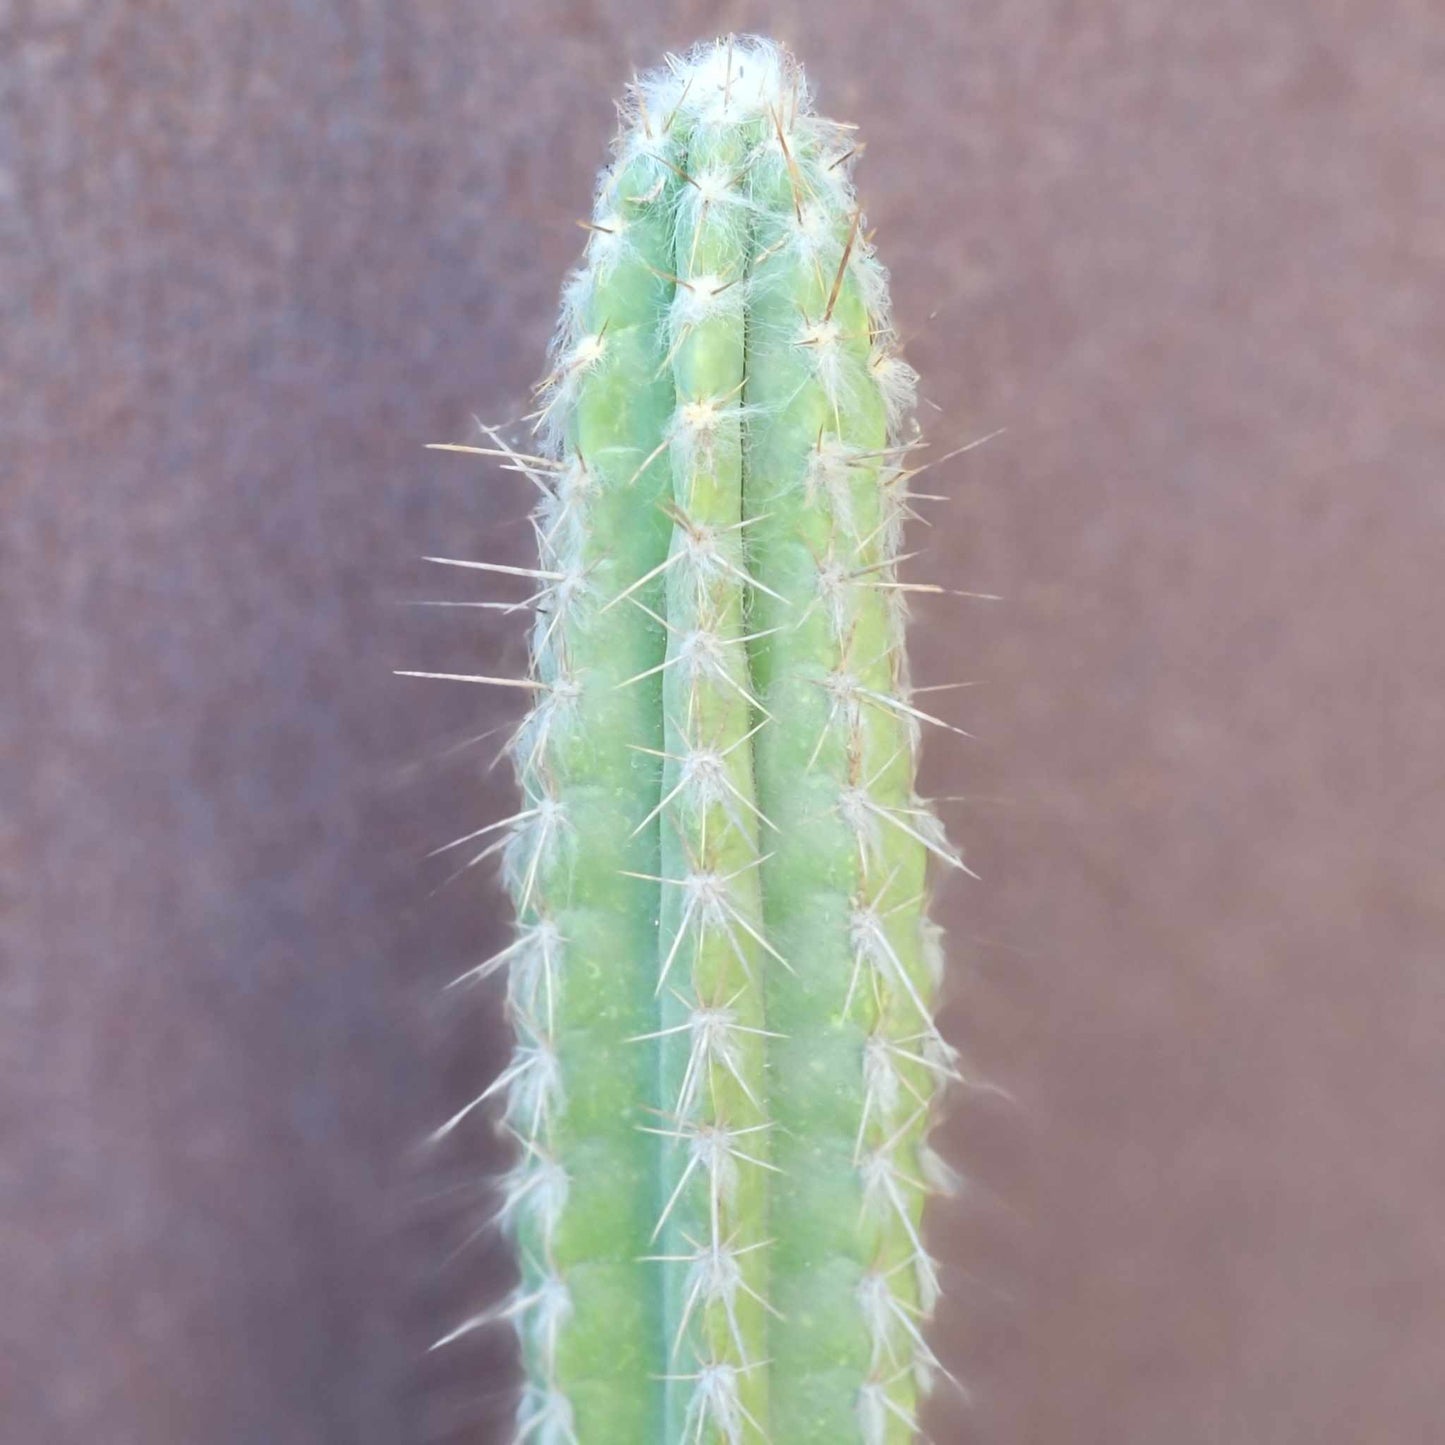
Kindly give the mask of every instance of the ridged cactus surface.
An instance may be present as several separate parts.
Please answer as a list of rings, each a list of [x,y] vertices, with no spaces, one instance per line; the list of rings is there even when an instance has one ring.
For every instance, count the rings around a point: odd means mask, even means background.
[[[551,373],[539,389],[536,456],[511,455],[542,486],[529,713],[511,745],[524,799],[500,846],[518,928],[504,955],[517,1049],[497,1085],[520,1156],[505,1184],[504,1220],[515,1236],[522,1283],[500,1312],[519,1329],[527,1377],[516,1437],[533,1445],[886,1445],[909,1441],[933,1364],[922,1333],[938,1287],[921,1235],[922,1208],[941,1175],[924,1142],[933,1100],[954,1061],[932,1018],[941,954],[924,906],[929,859],[962,867],[914,785],[920,725],[936,721],[912,701],[904,649],[905,584],[896,575],[913,443],[913,373],[897,352],[883,271],[863,227],[850,175],[858,144],[852,130],[814,115],[804,77],[786,52],[763,40],[709,43],[631,87],[611,164],[600,177],[584,262],[567,283]]]

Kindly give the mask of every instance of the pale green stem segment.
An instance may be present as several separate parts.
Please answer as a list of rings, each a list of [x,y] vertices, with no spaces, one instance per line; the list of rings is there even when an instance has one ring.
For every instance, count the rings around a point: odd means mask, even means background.
[[[530,1445],[904,1445],[933,1360],[920,1334],[937,1289],[919,1230],[931,1172],[925,1137],[931,1101],[953,1064],[931,1018],[939,953],[923,907],[929,854],[961,867],[913,785],[920,713],[910,700],[896,562],[904,505],[911,374],[894,353],[883,274],[861,230],[847,170],[851,136],[809,112],[800,72],[766,42],[726,42],[642,83],[598,201],[587,264],[573,284],[543,417],[558,466],[537,518],[544,588],[532,649],[538,702],[513,745],[525,800],[505,856],[521,933],[507,954],[518,1047],[507,1077],[507,1121],[524,1146],[506,1193],[524,1279],[508,1312],[520,1330],[529,1379],[515,1438]]]
[[[749,683],[745,606],[742,430],[747,282],[752,227],[746,180],[749,133],[725,119],[692,125],[679,138],[686,178],[676,194],[675,293],[668,328],[676,404],[671,436],[674,518],[666,599],[665,748],[662,793],[661,1065],[665,1119],[664,1212],[660,1220],[668,1335],[667,1440],[761,1441],[767,1414],[765,1225],[770,1142],[764,1074],[763,975],[773,961],[763,935],[758,815],[752,772],[753,698]]]

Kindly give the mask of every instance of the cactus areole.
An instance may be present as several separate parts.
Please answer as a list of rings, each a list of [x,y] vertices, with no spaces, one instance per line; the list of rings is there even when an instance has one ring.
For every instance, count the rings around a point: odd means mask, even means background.
[[[531,1445],[892,1445],[914,1439],[916,1406],[934,1368],[922,1331],[939,1289],[920,1219],[942,1173],[924,1143],[933,1100],[955,1065],[932,1015],[941,951],[925,910],[929,862],[963,867],[914,785],[920,725],[936,721],[911,700],[904,644],[906,586],[895,575],[910,470],[914,374],[897,352],[886,279],[862,224],[850,174],[858,143],[852,129],[816,116],[797,63],[772,42],[735,38],[705,45],[632,85],[610,164],[599,179],[584,260],[568,281],[530,457],[513,456],[542,487],[529,712],[511,744],[523,801],[501,848],[517,929],[503,955],[516,1052],[492,1090],[520,1147],[503,1194],[521,1277],[515,1293],[488,1317],[516,1325],[526,1373],[515,1438]]]

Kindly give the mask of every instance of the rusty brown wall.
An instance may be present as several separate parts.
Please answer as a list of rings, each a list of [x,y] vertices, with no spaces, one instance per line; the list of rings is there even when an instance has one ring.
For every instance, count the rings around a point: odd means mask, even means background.
[[[927,574],[1004,602],[928,601],[916,635],[922,682],[978,681],[946,702],[977,742],[933,741],[927,774],[983,882],[949,889],[951,1029],[1010,1099],[960,1098],[943,1137],[975,1187],[934,1222],[951,1280],[939,1342],[976,1401],[934,1412],[939,1440],[999,1445],[1424,1445],[1445,1429],[1445,672],[1441,643],[1445,514],[1445,19],[1434,0],[787,0],[771,6],[623,0],[0,0],[0,1397],[5,1445],[387,1445],[500,1438],[507,1350],[485,1339],[423,1357],[502,1267],[485,1240],[453,1256],[484,1210],[485,1130],[433,1158],[416,1141],[497,1067],[495,997],[443,1003],[438,987],[501,935],[498,892],[481,877],[437,894],[420,854],[506,804],[490,741],[445,751],[503,720],[490,697],[390,679],[393,666],[517,666],[517,627],[402,607],[425,587],[422,552],[525,556],[522,485],[420,447],[522,411],[623,79],[666,49],[724,28],[767,26],[797,45],[830,112],[860,121],[870,143],[861,178],[941,450],[1002,426],[1006,434],[938,471]]]

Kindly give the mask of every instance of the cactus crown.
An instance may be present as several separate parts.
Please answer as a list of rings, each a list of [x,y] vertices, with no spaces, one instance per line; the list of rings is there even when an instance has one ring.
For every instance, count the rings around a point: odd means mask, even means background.
[[[522,1281],[502,1311],[519,1330],[527,1375],[516,1439],[542,1445],[650,1442],[892,1445],[913,1438],[915,1403],[934,1366],[922,1330],[939,1288],[920,1230],[924,1201],[942,1177],[924,1141],[932,1103],[955,1060],[932,1020],[941,950],[924,910],[928,858],[963,867],[913,786],[920,725],[937,721],[911,700],[903,642],[907,586],[895,576],[906,506],[914,383],[889,321],[887,279],[863,226],[850,175],[858,146],[851,129],[814,115],[802,70],[774,43],[736,38],[705,45],[632,85],[595,203],[584,261],[570,277],[535,420],[543,456],[511,456],[541,487],[529,712],[511,743],[524,803],[498,842],[518,930],[503,954],[518,1045],[494,1086],[520,1148],[501,1212],[515,1236]]]

